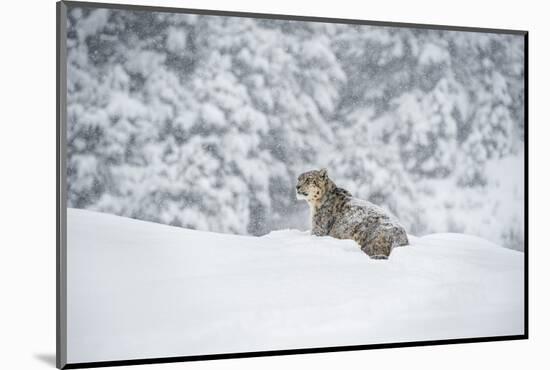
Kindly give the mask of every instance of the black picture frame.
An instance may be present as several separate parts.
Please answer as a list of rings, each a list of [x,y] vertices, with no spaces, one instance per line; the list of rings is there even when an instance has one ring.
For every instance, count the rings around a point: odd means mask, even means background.
[[[529,170],[528,99],[528,31],[522,30],[481,28],[441,25],[390,22],[291,15],[225,11],[205,9],[197,9],[71,1],[61,1],[56,3],[56,36],[57,40],[56,63],[56,121],[57,125],[56,138],[56,367],[62,369],[85,368],[194,361],[301,354],[407,347],[522,340],[529,338],[529,240],[528,205],[529,193],[528,174]],[[66,54],[67,50],[66,39],[67,7],[98,8],[206,15],[318,22],[379,26],[401,27],[423,29],[521,35],[524,39],[524,114],[525,124],[524,129],[525,145],[524,168],[525,210],[524,289],[524,333],[520,335],[435,340],[314,348],[302,348],[267,351],[169,357],[74,363],[68,363],[66,350],[67,312],[67,260],[66,256],[67,246],[66,234],[67,230],[66,167],[67,152],[66,147],[66,124],[67,93]]]

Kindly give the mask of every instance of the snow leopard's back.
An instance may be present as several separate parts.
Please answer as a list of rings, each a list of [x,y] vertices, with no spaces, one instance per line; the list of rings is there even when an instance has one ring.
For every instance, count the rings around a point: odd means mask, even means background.
[[[396,219],[383,209],[367,201],[349,196],[345,196],[340,200],[341,206],[334,208],[334,222],[329,233],[330,236],[342,239],[353,239],[360,245],[362,250],[368,255],[373,258],[387,258],[394,247],[408,245],[408,238],[405,230]]]

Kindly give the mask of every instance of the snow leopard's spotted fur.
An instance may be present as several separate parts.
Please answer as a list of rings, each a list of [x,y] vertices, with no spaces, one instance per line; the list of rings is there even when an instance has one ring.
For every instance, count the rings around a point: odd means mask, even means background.
[[[312,234],[319,236],[330,236],[341,239],[351,239],[357,242],[365,253],[372,258],[386,259],[394,247],[409,244],[405,229],[389,214],[381,208],[369,202],[355,198],[345,189],[338,188],[328,176],[326,169],[305,172],[298,177],[298,182],[296,187],[297,197],[306,200],[310,206]]]

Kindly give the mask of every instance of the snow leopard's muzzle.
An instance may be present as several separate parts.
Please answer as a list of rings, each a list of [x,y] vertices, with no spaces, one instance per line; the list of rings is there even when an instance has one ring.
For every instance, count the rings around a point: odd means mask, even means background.
[[[308,194],[307,192],[302,189],[301,188],[300,186],[296,186],[296,198],[300,200],[307,200]]]

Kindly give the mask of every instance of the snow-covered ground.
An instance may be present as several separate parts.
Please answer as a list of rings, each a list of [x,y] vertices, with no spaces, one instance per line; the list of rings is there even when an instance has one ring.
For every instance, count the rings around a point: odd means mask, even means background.
[[[333,346],[522,334],[524,311],[523,253],[503,248],[479,238],[456,234],[436,234],[410,240],[412,245],[396,249],[388,261],[371,260],[352,242],[311,236],[306,232],[291,230],[276,231],[262,237],[241,236],[195,231],[82,210],[68,209],[68,363],[80,362]]]

